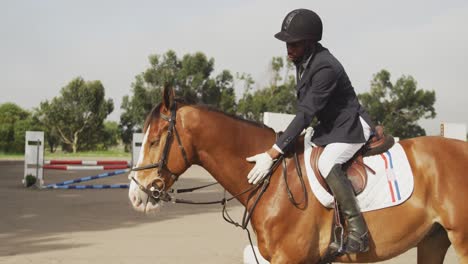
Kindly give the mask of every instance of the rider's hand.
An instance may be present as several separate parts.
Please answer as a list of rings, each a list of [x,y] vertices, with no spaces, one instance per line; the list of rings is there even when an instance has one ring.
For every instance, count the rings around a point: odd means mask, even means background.
[[[247,177],[248,178],[248,182],[252,184],[256,184],[257,183],[267,175],[274,161],[271,157],[267,152],[259,154],[258,154],[254,156],[246,158],[247,161],[256,163],[254,167],[249,173]]]

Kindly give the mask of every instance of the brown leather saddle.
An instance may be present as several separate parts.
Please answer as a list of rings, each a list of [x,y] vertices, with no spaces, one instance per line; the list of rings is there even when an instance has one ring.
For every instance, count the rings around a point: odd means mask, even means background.
[[[357,195],[363,191],[367,183],[367,169],[373,174],[376,172],[371,168],[364,164],[363,157],[375,155],[383,153],[389,149],[394,145],[394,139],[392,136],[384,134],[383,126],[376,126],[371,137],[367,142],[356,154],[352,159],[343,165],[344,170],[346,170],[348,179],[349,179],[354,189],[355,194]],[[312,168],[317,179],[322,186],[331,194],[330,190],[324,178],[321,174],[318,168],[318,161],[320,156],[324,149],[324,147],[317,146],[313,148],[310,160]]]

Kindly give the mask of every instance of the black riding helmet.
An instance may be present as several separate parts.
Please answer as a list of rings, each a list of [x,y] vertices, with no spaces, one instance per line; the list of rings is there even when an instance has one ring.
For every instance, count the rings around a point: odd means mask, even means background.
[[[296,9],[287,14],[283,21],[280,32],[274,35],[276,39],[286,42],[296,42],[302,40],[309,40],[320,41],[322,37],[323,26],[320,17],[314,12],[310,10],[306,9]]]

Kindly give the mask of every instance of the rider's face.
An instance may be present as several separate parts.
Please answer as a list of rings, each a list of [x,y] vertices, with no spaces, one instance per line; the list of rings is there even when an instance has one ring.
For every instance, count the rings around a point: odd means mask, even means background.
[[[304,55],[306,48],[306,42],[305,40],[301,40],[301,41],[294,42],[290,42],[286,43],[287,49],[288,58],[294,63],[299,63]]]

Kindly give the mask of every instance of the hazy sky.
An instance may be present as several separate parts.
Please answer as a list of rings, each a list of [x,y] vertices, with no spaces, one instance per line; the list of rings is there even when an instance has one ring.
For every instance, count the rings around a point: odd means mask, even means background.
[[[114,99],[115,109],[109,119],[119,121],[121,97],[129,94],[134,77],[148,67],[148,55],[161,54],[172,48],[179,56],[200,51],[215,59],[215,72],[227,69],[233,73],[240,72],[250,73],[258,83],[265,84],[269,81],[268,66],[272,56],[285,56],[285,45],[272,37],[280,28],[283,17],[292,9],[307,8],[314,10],[321,16],[324,24],[324,35],[322,43],[342,62],[358,93],[369,91],[369,84],[373,74],[384,68],[391,71],[393,82],[403,74],[413,76],[418,82],[420,89],[436,90],[436,119],[421,123],[429,134],[437,134],[441,121],[468,123],[468,112],[466,105],[468,94],[468,0],[416,0],[412,1],[402,0],[383,1],[369,0],[318,1],[246,0],[151,1],[83,0],[78,1],[0,0],[0,103],[13,102],[28,109],[38,106],[40,102],[57,96],[60,89],[75,77],[81,76],[86,80],[101,80],[106,90],[106,96]]]

